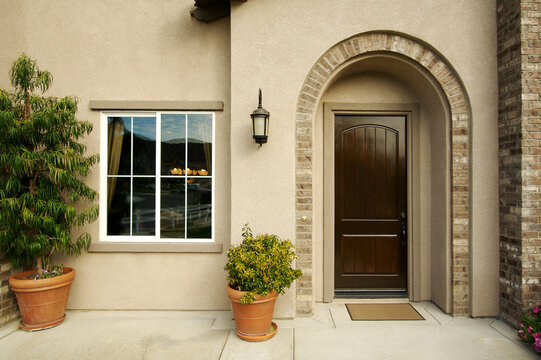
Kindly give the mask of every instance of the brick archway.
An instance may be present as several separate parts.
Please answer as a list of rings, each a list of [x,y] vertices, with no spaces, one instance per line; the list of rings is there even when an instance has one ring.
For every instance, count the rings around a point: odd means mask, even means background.
[[[373,53],[384,53],[405,57],[419,65],[439,85],[447,100],[451,118],[450,142],[451,146],[451,252],[453,269],[452,274],[452,314],[457,315],[469,315],[469,255],[470,233],[469,229],[470,175],[470,133],[471,111],[466,92],[458,76],[450,64],[434,49],[418,40],[402,34],[387,32],[371,32],[356,35],[333,46],[316,62],[306,77],[298,98],[296,109],[296,247],[298,255],[297,267],[303,270],[303,277],[297,281],[297,314],[313,314],[314,299],[313,276],[313,227],[312,223],[313,211],[313,122],[319,100],[326,86],[342,65],[346,64],[361,56]]]

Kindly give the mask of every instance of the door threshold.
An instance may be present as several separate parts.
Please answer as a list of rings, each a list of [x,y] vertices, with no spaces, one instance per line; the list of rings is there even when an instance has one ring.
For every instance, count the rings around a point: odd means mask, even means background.
[[[370,298],[372,299],[366,298],[336,298],[332,300],[333,305],[334,304],[391,304],[406,304],[411,303],[410,298]]]
[[[335,299],[385,299],[389,298],[402,299],[409,299],[408,295],[406,290],[335,290]]]

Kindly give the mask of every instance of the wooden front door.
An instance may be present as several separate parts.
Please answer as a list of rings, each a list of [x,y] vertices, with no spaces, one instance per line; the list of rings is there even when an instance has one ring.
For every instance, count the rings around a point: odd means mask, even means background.
[[[335,115],[335,293],[366,290],[385,291],[391,290],[405,291],[407,287],[407,238],[406,161],[406,116],[381,116]]]

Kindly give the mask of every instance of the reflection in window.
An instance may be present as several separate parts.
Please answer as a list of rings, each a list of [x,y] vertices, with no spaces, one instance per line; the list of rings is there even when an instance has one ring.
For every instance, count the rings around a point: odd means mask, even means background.
[[[187,203],[187,238],[210,238],[211,236],[212,211],[211,210],[212,186],[211,179],[191,179],[194,181],[188,182]]]
[[[170,175],[172,169],[184,169],[186,161],[186,114],[163,114],[161,120],[161,175]]]
[[[133,153],[132,157],[133,161],[133,175],[155,175],[156,151],[156,123],[155,118],[149,118],[133,117]]]
[[[131,166],[131,118],[121,117],[109,117],[108,122],[108,175],[129,175]]]
[[[131,235],[130,227],[131,225],[131,212],[130,207],[131,203],[130,186],[131,182],[129,178],[108,178],[108,192],[109,196],[108,200],[107,225],[107,235]]]
[[[133,191],[132,202],[133,206],[132,225],[132,235],[155,235],[155,178],[134,178],[132,187]]]
[[[190,114],[188,117],[188,168],[204,172],[212,168],[211,157],[212,159],[212,119],[209,115],[195,114]]]
[[[161,225],[160,238],[211,239],[212,235],[211,219],[212,199],[211,175],[212,171],[212,153],[213,119],[211,114],[164,114],[161,118],[161,147],[162,151],[161,162]]]
[[[185,238],[185,225],[186,221],[185,216],[185,179],[181,178],[166,178],[161,180],[161,206],[160,217],[161,225],[160,238],[177,238],[181,239]]]
[[[139,238],[143,241],[170,241],[181,239],[192,241],[204,241],[212,239],[212,214],[213,130],[214,116],[210,113],[158,113],[154,116],[147,115],[133,116],[108,116],[107,169],[107,219],[106,234],[113,237],[108,240],[130,240],[121,237]]]

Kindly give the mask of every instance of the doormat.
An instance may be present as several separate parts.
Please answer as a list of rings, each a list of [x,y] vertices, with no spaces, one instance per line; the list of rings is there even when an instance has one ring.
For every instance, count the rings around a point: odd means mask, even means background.
[[[381,321],[404,320],[426,320],[409,304],[346,304],[346,307],[352,320],[357,321]]]

